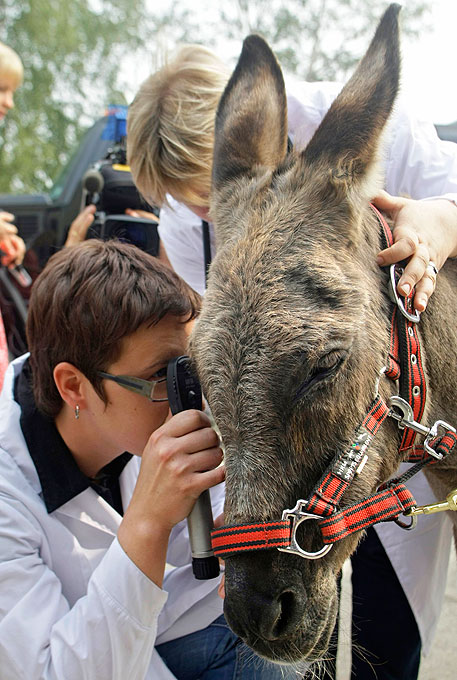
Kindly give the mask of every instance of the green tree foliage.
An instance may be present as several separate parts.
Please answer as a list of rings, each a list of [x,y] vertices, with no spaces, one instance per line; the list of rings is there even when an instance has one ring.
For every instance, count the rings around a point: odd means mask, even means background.
[[[143,0],[24,0],[0,0],[0,39],[17,51],[23,61],[25,70],[24,83],[17,91],[15,98],[16,108],[9,114],[0,130],[0,193],[40,191],[50,186],[83,132],[95,119],[100,117],[109,103],[126,103],[120,88],[119,76],[125,55],[133,53],[144,45],[145,10]]]
[[[222,43],[225,52],[231,51],[235,56],[239,53],[242,39],[250,33],[257,33],[265,37],[274,50],[281,64],[286,71],[308,81],[325,80],[345,80],[363,54],[378,22],[389,3],[385,0],[372,0],[364,4],[357,0],[233,0],[229,3],[199,0],[199,21],[197,25],[186,24],[185,38],[190,41],[203,42],[218,49]],[[423,28],[429,4],[420,0],[409,0],[402,9],[402,35],[418,35]],[[173,3],[175,15],[186,5],[186,0],[177,0]]]
[[[201,43],[212,48],[232,66],[239,54],[243,37],[253,32],[262,34],[274,49],[285,71],[307,80],[344,80],[362,55],[387,4],[386,0],[372,0],[368,3],[350,0],[197,0],[70,0],[0,0],[0,39],[19,52],[25,67],[24,84],[17,92],[15,109],[0,128],[0,193],[40,191],[50,187],[84,130],[101,115],[108,103],[125,103],[123,91],[131,98],[138,86],[137,73],[148,63],[151,71],[160,63],[160,56],[187,42]],[[426,16],[425,3],[420,0],[409,0],[402,12],[402,34],[417,34]]]

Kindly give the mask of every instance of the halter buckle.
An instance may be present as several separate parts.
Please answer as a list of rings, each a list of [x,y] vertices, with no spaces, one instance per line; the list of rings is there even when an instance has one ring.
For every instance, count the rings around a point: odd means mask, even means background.
[[[323,518],[318,515],[310,513],[304,512],[303,508],[307,506],[308,502],[300,498],[297,502],[294,508],[284,510],[282,514],[282,520],[292,519],[292,524],[290,542],[289,546],[282,548],[276,548],[283,552],[293,553],[306,559],[314,560],[319,559],[329,552],[333,546],[332,544],[325,545],[319,550],[315,552],[309,552],[304,550],[298,543],[296,536],[297,528],[305,521],[313,519],[319,520]]]
[[[392,395],[389,400],[389,405],[391,408],[389,415],[398,421],[398,425],[400,429],[409,428],[425,437],[423,445],[427,453],[438,460],[443,459],[443,454],[436,451],[429,443],[438,435],[439,427],[446,431],[456,433],[456,429],[452,426],[444,421],[438,420],[430,428],[419,423],[414,420],[413,410],[410,404],[397,395]],[[397,408],[400,412],[393,410],[393,407]]]

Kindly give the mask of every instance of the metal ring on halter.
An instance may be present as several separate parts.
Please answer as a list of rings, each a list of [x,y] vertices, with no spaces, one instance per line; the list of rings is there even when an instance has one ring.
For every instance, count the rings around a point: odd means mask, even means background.
[[[394,518],[394,522],[400,527],[404,529],[409,531],[414,529],[416,527],[417,523],[417,516],[413,514],[413,512],[410,513],[412,514],[407,514],[408,510],[404,513],[404,516],[410,517],[411,521],[410,524],[407,524],[401,520],[400,521],[400,517]],[[414,511],[414,506],[409,510]]]
[[[433,439],[438,436],[438,428],[442,428],[446,432],[450,431],[455,434],[456,430],[455,428],[444,421],[438,419],[429,430],[429,432],[424,441],[424,447],[427,452],[432,456],[438,460],[441,460],[444,456],[444,454],[438,452],[432,447],[431,447],[429,442]]]
[[[282,520],[292,519],[292,525],[290,542],[289,546],[282,548],[277,548],[279,551],[291,553],[312,560],[319,559],[329,552],[333,546],[333,544],[326,544],[319,550],[315,552],[310,552],[303,550],[297,541],[296,534],[298,527],[305,521],[312,519],[323,519],[320,516],[308,513],[302,511],[302,507],[307,504],[307,501],[299,500],[293,509],[283,511],[282,516]]]
[[[397,284],[396,274],[397,270],[397,265],[393,264],[390,268],[390,277],[388,291],[390,296],[392,300],[397,306],[404,317],[410,321],[417,324],[420,320],[420,313],[415,309],[413,315],[407,311],[403,302],[399,296],[396,288]],[[398,268],[399,273],[402,273],[403,269]]]

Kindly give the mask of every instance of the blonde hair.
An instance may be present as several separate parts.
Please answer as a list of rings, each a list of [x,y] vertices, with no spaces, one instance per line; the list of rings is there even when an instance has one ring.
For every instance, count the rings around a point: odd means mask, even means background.
[[[202,206],[202,197],[209,195],[214,137],[214,121],[218,103],[230,75],[229,69],[210,50],[198,45],[189,45],[181,48],[174,59],[148,78],[142,85],[129,109],[127,129],[127,154],[133,177],[138,188],[148,201],[160,206],[165,203],[167,193],[184,202]]]
[[[13,49],[1,42],[0,43],[0,78],[8,78],[13,82],[15,90],[22,82],[23,78],[23,66],[20,57]]]

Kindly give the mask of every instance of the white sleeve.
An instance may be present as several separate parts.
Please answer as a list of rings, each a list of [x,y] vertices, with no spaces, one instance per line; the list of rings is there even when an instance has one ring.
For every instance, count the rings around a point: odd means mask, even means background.
[[[166,572],[162,589],[168,591],[168,600],[159,617],[157,637],[157,644],[161,644],[169,640],[181,637],[193,630],[202,629],[206,627],[223,613],[223,602],[217,592],[220,579],[196,580],[191,567],[191,555],[187,523],[185,519],[174,527],[170,536],[167,563],[174,567]],[[210,489],[213,517],[216,518],[223,510],[225,491],[225,485],[222,483]]]
[[[183,520],[173,527],[168,545],[167,558],[167,563],[174,566],[183,566],[191,563],[191,553],[188,530],[187,520]],[[225,497],[225,483],[221,483],[210,489],[210,493],[212,509],[213,519],[216,519],[223,512]]]
[[[205,269],[203,247],[202,220],[185,206],[176,202],[172,197],[167,196],[170,205],[162,208],[160,213],[159,234],[171,264],[176,272],[198,293],[203,294],[205,290]],[[211,235],[212,252],[214,253],[214,245],[213,236]]]
[[[305,148],[318,128],[329,108],[341,89],[341,83],[325,82],[287,81],[288,134],[296,149],[301,150]]]
[[[386,190],[393,195],[406,195],[416,199],[445,198],[457,203],[457,143],[440,140],[433,124],[429,121],[418,119],[409,109],[401,93],[387,126],[382,158],[384,165]],[[288,88],[289,132],[298,148],[304,148],[310,140],[342,86],[337,83],[318,82],[320,83],[292,83]]]
[[[446,198],[457,203],[457,144],[439,139],[434,125],[430,122],[418,119],[411,115],[401,98],[388,125],[387,137],[388,143],[386,150],[385,163],[386,174],[385,181],[386,190],[393,195],[406,195],[415,199]]]
[[[2,496],[0,504],[0,549],[2,556],[0,567],[1,596],[0,601],[0,675],[11,680],[37,679],[44,680],[144,680],[154,651],[158,617],[168,596],[143,574],[127,556],[115,538],[89,580],[87,593],[71,607],[63,595],[61,583],[56,574],[42,559],[42,551],[47,552],[40,523],[19,501]]]

